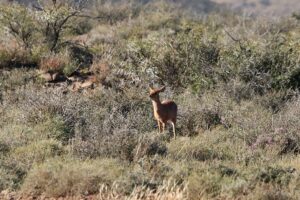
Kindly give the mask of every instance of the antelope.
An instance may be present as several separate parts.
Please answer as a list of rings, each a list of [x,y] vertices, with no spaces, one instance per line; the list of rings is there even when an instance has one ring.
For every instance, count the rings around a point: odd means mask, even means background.
[[[171,121],[173,128],[174,140],[176,137],[175,128],[176,124],[177,112],[177,106],[175,102],[174,101],[166,100],[161,102],[159,98],[159,93],[164,91],[165,90],[165,86],[164,86],[159,89],[154,89],[150,87],[150,92],[149,97],[151,98],[153,106],[154,112],[154,116],[158,124],[159,132],[160,133],[164,132],[165,127],[167,122],[170,121]]]

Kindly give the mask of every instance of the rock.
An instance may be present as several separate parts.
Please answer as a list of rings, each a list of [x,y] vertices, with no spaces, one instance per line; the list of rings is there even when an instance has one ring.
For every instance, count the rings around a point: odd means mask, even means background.
[[[50,73],[47,72],[45,73],[40,74],[40,77],[46,81],[48,82],[52,81],[52,77]]]
[[[92,81],[86,81],[81,84],[81,88],[90,88],[91,87],[92,88],[94,84]]]
[[[14,200],[15,198],[16,193],[15,195],[15,193],[8,190],[4,190],[2,191],[1,191],[0,195],[0,199],[9,200]]]
[[[80,89],[81,83],[79,82],[75,82],[68,88],[72,91],[75,92],[79,90]]]
[[[92,76],[88,76],[85,80],[81,81],[74,81],[70,87],[69,88],[70,90],[75,92],[76,91],[80,90],[81,89],[93,88],[95,83],[97,82],[97,79],[95,75],[90,75]]]
[[[67,80],[67,79],[64,74],[63,74],[59,72],[48,72],[40,71],[39,74],[39,76],[47,82],[62,82],[66,80]]]

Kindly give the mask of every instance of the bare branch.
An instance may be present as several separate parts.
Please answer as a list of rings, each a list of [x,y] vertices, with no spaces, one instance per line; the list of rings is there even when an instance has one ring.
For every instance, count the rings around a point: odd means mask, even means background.
[[[235,42],[239,43],[239,45],[240,49],[244,51],[245,49],[241,41],[241,39],[236,39],[235,36],[234,38],[230,32],[229,32],[224,28],[225,33]]]

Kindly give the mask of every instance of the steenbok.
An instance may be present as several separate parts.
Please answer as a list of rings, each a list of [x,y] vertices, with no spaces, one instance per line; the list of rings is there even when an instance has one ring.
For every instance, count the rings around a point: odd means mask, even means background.
[[[168,121],[171,121],[173,128],[174,140],[176,137],[175,128],[176,124],[177,112],[177,106],[175,102],[173,101],[166,100],[161,102],[159,98],[159,93],[164,91],[165,89],[165,87],[163,87],[159,89],[152,89],[150,86],[150,95],[149,95],[152,101],[154,112],[154,116],[157,121],[160,134],[162,132],[164,132],[165,126]]]

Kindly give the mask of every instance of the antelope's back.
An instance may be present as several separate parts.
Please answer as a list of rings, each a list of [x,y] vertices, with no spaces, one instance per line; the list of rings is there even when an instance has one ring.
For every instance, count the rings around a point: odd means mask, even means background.
[[[166,100],[162,102],[162,103],[167,110],[168,110],[170,114],[175,114],[176,116],[177,112],[177,104],[173,101],[170,100]]]

